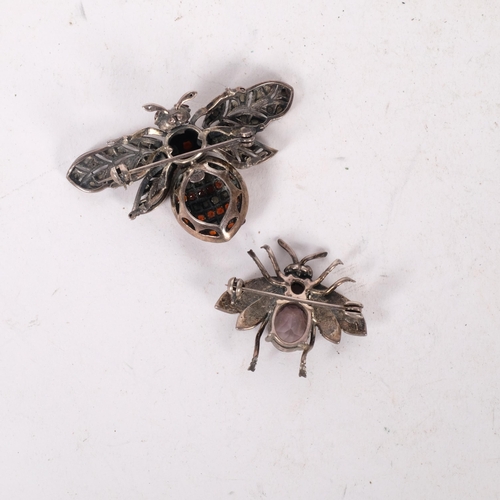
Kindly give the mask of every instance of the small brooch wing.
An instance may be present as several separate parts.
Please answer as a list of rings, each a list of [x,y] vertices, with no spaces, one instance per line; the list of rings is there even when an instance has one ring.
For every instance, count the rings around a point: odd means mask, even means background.
[[[367,334],[366,323],[361,311],[363,307],[360,303],[350,301],[345,297],[334,291],[327,295],[313,295],[312,298],[318,302],[324,302],[326,306],[313,306],[313,316],[317,326],[324,338],[335,343],[339,343],[341,338],[341,331],[354,335],[364,336]],[[318,286],[317,290],[325,290],[324,286]],[[333,307],[327,307],[330,303]]]
[[[271,292],[279,294],[283,293],[283,289],[270,283],[264,278],[259,278],[246,282],[244,286],[244,293],[231,304],[231,296],[227,291],[223,293],[215,305],[216,309],[232,314],[239,313],[236,328],[242,330],[252,329],[264,320],[267,315],[275,306],[276,299],[272,297],[262,296],[251,293],[252,289],[255,290]]]

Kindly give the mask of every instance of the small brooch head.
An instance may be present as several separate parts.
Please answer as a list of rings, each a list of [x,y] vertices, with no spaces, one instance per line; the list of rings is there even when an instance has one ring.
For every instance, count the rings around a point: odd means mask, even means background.
[[[240,279],[233,278],[229,280],[226,291],[219,299],[215,307],[227,313],[239,313],[236,328],[242,330],[251,329],[260,325],[255,341],[254,353],[249,369],[254,372],[260,348],[260,339],[267,325],[268,333],[266,340],[282,351],[302,350],[299,376],[306,377],[306,355],[314,346],[317,329],[325,339],[339,344],[342,330],[353,335],[366,335],[366,326],[362,311],[362,304],[350,301],[335,291],[341,284],[354,280],[346,277],[340,278],[327,288],[321,284],[335,267],[343,263],[336,259],[317,279],[313,280],[313,270],[305,263],[311,260],[326,257],[328,252],[322,252],[309,255],[299,261],[293,249],[282,240],[278,240],[278,244],[290,254],[292,261],[282,272],[272,249],[268,245],[262,246],[267,252],[275,272],[277,276],[271,276],[260,260],[252,250],[248,252],[259,268],[263,277],[244,282]]]

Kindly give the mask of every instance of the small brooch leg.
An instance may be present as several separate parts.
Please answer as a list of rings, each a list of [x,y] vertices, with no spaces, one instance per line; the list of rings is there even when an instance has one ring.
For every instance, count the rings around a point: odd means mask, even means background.
[[[309,351],[313,348],[315,340],[315,328],[314,325],[312,329],[310,342],[304,349],[301,358],[299,373],[299,376],[302,377],[306,378],[307,376],[306,365],[306,358]]]
[[[269,314],[268,314],[262,323],[256,335],[255,342],[253,357],[249,366],[248,370],[253,372],[255,369],[258,358],[260,347],[260,341],[265,328],[269,320]]]

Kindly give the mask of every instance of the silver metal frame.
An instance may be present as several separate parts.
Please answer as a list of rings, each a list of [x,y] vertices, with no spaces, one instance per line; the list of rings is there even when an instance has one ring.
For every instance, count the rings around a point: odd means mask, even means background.
[[[245,221],[246,214],[248,209],[248,191],[241,175],[228,163],[222,160],[209,157],[209,161],[197,162],[188,167],[177,179],[178,187],[174,187],[173,195],[171,199],[172,210],[177,219],[183,222],[182,227],[191,234],[206,241],[210,241],[214,238],[204,234],[202,231],[208,232],[213,231],[217,233],[217,241],[229,241]],[[185,204],[177,204],[176,200],[181,199],[190,180],[199,172],[211,174],[218,177],[227,187],[230,193],[229,205],[224,214],[222,221],[218,225],[202,221],[193,216]],[[212,167],[213,163],[220,166],[225,170],[217,170]],[[240,189],[232,182],[231,176],[237,179]],[[239,209],[237,202],[238,198],[242,200]]]
[[[144,128],[129,136],[124,136],[78,157],[68,171],[67,178],[76,187],[86,192],[96,192],[109,187],[126,187],[135,181],[142,180],[132,210],[128,216],[133,219],[154,209],[171,193],[173,185],[178,187],[175,191],[180,209],[176,210],[176,204],[172,201],[175,216],[181,225],[197,238],[212,242],[224,242],[232,238],[244,222],[248,204],[248,193],[243,181],[235,169],[244,169],[260,163],[273,156],[277,151],[256,140],[256,134],[261,131],[272,121],[284,115],[289,109],[293,100],[293,89],[289,85],[275,81],[267,81],[247,89],[239,88],[229,89],[192,115],[186,102],[198,95],[194,91],[184,94],[171,110],[156,104],[144,105],[145,110],[155,113],[155,127]],[[212,222],[209,231],[206,223],[201,223],[185,204],[183,190],[187,189],[187,183],[200,179],[203,172],[212,174],[220,179],[233,196],[241,196],[240,209],[235,214],[233,198],[229,204],[233,207],[230,214]],[[237,178],[240,185],[236,194],[224,171]],[[175,137],[187,135],[186,141],[180,143],[181,149],[176,151]],[[215,173],[208,170],[211,162],[223,167]],[[234,220],[234,224],[228,230],[228,221]]]
[[[275,321],[279,313],[283,308],[285,306],[289,305],[291,301],[287,300],[277,300],[269,325],[270,325],[268,336],[266,337],[266,341],[270,342],[278,349],[284,352],[287,352],[299,350],[303,350],[309,343],[313,326],[312,317],[312,308],[301,300],[297,301],[304,312],[307,320],[303,335],[295,342],[292,343],[282,340],[276,332]]]

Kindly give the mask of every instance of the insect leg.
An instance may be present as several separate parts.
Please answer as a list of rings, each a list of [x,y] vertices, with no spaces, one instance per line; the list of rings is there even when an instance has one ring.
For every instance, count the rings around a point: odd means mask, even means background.
[[[343,263],[340,259],[336,259],[317,279],[312,282],[311,286],[314,287],[318,285],[327,277],[329,273],[333,271],[333,269],[339,265],[343,265]]]
[[[248,369],[250,371],[255,371],[255,369],[258,358],[260,347],[260,340],[264,330],[269,320],[269,318],[270,314],[267,314],[262,323],[257,333],[255,340],[255,344],[253,356],[250,365]]]
[[[165,200],[169,192],[176,167],[175,163],[164,167],[162,166],[154,168],[147,174],[141,183],[136,196],[133,207],[128,216],[133,220],[138,216],[150,212]]]
[[[267,270],[262,263],[253,250],[249,250],[247,253],[249,254],[256,264],[264,277],[270,282],[276,285],[281,286],[284,284],[283,283],[274,279],[270,275]]]
[[[322,296],[326,296],[333,292],[337,287],[346,282],[354,282],[356,281],[348,277],[343,277],[338,280],[328,288],[326,290],[322,290],[318,293]]]
[[[271,248],[267,245],[263,245],[265,246],[260,247],[266,250],[270,259],[274,269],[277,275],[284,280],[286,278],[285,277],[280,269],[280,268],[274,253]]]
[[[311,338],[309,343],[304,349],[301,358],[299,374],[300,377],[305,377],[307,376],[306,369],[306,358],[309,351],[313,348],[315,341],[315,330],[316,328],[314,324],[313,324],[311,332]]]
[[[296,264],[299,262],[298,258],[295,252],[287,243],[280,239],[278,239],[278,243],[292,258],[293,263]]]

